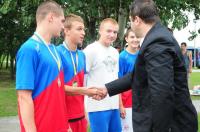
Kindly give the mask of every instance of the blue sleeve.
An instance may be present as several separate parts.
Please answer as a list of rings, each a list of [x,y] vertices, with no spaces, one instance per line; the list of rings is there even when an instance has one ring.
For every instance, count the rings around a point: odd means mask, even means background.
[[[84,61],[84,73],[85,75],[87,71],[86,70],[86,57],[84,53],[82,52],[83,53]]]
[[[31,47],[31,44],[26,44],[21,47],[17,54],[16,61],[16,89],[19,90],[34,90],[35,87],[34,84],[36,73],[37,65],[37,61],[38,57],[37,50],[35,47]]]
[[[120,55],[119,58],[119,68],[118,77],[120,78],[124,76],[124,66],[125,64],[124,59],[122,55]]]

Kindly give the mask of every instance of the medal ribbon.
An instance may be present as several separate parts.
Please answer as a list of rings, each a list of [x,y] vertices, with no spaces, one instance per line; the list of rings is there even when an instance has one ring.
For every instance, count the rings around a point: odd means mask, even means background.
[[[59,71],[60,71],[61,65],[61,61],[60,60],[57,52],[54,45],[53,44],[54,51],[56,55],[56,56],[53,54],[48,45],[38,33],[34,32],[34,35],[45,45],[52,56],[54,60],[55,60]]]
[[[76,50],[76,62],[75,64],[74,58],[71,51],[68,47],[67,43],[63,42],[64,47],[69,50],[72,62],[73,65],[74,75],[76,75],[78,71],[78,53]]]

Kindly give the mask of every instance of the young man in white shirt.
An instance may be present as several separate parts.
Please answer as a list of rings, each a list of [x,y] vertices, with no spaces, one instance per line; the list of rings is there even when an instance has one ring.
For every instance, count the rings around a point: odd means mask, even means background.
[[[84,52],[86,56],[86,62],[87,80],[86,82],[87,86],[97,86],[101,87],[105,85],[104,84],[114,80],[118,78],[119,64],[118,62],[119,58],[119,54],[117,50],[110,45],[116,40],[119,27],[117,22],[114,19],[110,18],[106,18],[100,23],[99,32],[100,37],[99,40],[87,46]],[[110,97],[108,96],[104,99],[100,101],[97,101],[91,98],[85,98],[87,99],[86,108],[88,112],[91,130],[93,132],[121,132],[121,126],[119,108],[119,95],[115,95],[117,96]]]

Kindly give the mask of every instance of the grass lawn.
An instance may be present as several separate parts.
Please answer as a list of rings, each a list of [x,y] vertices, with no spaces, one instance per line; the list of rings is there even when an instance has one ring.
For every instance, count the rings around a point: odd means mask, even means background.
[[[189,86],[191,90],[193,87],[193,86],[198,85],[200,85],[200,72],[193,72],[189,78]]]
[[[2,71],[1,69],[0,74],[0,117],[5,116],[10,116],[17,115],[17,101],[15,87],[15,82],[9,79],[9,76],[8,71]]]
[[[191,89],[196,85],[200,85],[200,72],[193,72],[190,77],[189,80],[189,88]],[[200,96],[192,96],[192,99],[195,100],[200,100]]]

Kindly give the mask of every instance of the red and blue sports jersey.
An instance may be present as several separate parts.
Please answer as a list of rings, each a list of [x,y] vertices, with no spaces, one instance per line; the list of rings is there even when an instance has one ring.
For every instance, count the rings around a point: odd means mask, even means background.
[[[68,126],[66,116],[65,118],[66,111],[64,87],[64,77],[62,65],[60,72],[56,62],[46,46],[42,42],[34,40],[33,38],[30,38],[22,45],[17,54],[16,63],[16,90],[32,90],[32,97],[34,104],[34,114],[36,127],[38,132],[67,132],[67,128]],[[53,54],[55,55],[55,46],[52,44],[50,44],[49,47]],[[21,132],[25,132],[22,120],[20,115]],[[61,87],[58,86],[58,77],[61,81]],[[20,112],[20,106],[19,109]]]
[[[57,47],[59,53],[61,57],[63,67],[64,71],[64,84],[67,85],[72,86],[74,81],[76,80],[78,88],[79,87],[83,87],[84,77],[85,72],[86,70],[85,57],[84,53],[80,50],[72,51],[70,51],[62,44]],[[85,115],[84,106],[84,96],[82,95],[67,95],[67,92],[66,94],[66,98],[67,114],[66,116],[70,119],[74,119],[82,117]],[[74,70],[73,60],[76,66],[78,67],[77,69],[77,73],[75,76],[74,71]],[[73,59],[71,58],[73,56]],[[78,62],[78,64],[76,63]],[[72,56],[71,55],[72,53]],[[77,60],[78,58],[78,61]]]
[[[125,50],[121,52],[119,56],[119,72],[118,74],[119,78],[122,77],[128,73],[132,72],[134,68],[135,62],[138,55],[138,52],[137,52],[134,54],[132,54],[128,52]],[[122,93],[121,96],[123,104],[125,108],[129,108],[132,107],[132,90],[128,90],[128,91]]]

